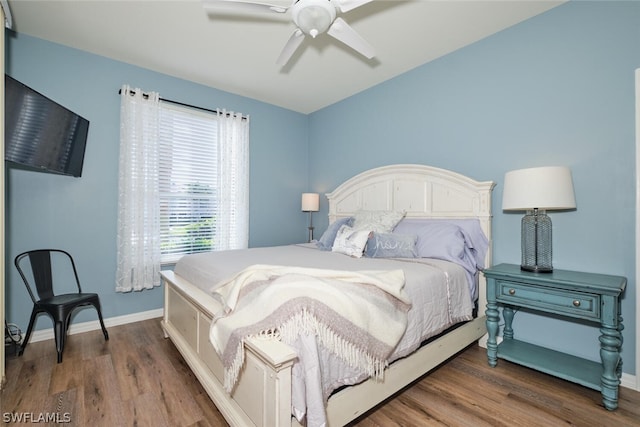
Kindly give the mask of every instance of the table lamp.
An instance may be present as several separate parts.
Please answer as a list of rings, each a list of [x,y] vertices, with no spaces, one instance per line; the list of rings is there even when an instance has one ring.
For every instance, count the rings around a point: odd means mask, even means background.
[[[521,270],[544,273],[553,271],[552,262],[552,227],[551,220],[546,213],[547,210],[561,210],[572,209],[576,207],[571,171],[568,167],[537,167],[510,171],[505,174],[502,209],[506,211],[527,211],[521,222],[521,249],[522,253]]]
[[[309,213],[308,242],[311,242],[313,239],[313,231],[314,229],[312,221],[312,213],[319,211],[319,193],[303,193],[301,203],[301,211]]]

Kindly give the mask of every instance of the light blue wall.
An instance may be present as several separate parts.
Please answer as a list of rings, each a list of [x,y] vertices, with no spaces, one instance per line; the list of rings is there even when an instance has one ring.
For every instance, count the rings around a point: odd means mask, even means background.
[[[640,4],[635,2],[571,2],[310,115],[310,187],[317,191],[329,191],[345,179],[369,168],[394,163],[423,163],[457,171],[479,180],[497,181],[493,200],[494,262],[520,263],[520,213],[508,214],[501,211],[503,176],[507,170],[546,165],[570,165],[575,183],[577,211],[553,214],[554,267],[628,276],[629,282],[623,303],[625,372],[633,372],[635,363],[635,165],[634,70],[640,67]],[[519,313],[514,324],[518,337],[598,360],[598,328]],[[327,224],[325,202],[317,225],[321,231]]]
[[[118,137],[118,88],[124,83],[160,92],[164,97],[207,107],[224,107],[251,115],[251,246],[298,242],[306,238],[306,217],[298,211],[301,191],[329,191],[345,179],[369,168],[394,163],[422,163],[455,170],[480,180],[494,180],[494,261],[519,263],[519,214],[504,214],[500,208],[504,173],[508,170],[541,165],[569,165],[573,172],[578,208],[575,212],[551,213],[554,226],[554,267],[626,275],[630,282],[623,303],[625,372],[633,373],[635,356],[635,203],[634,70],[640,66],[640,4],[633,2],[572,2],[308,116],[24,36],[7,38],[8,73],[88,118],[91,122],[84,176],[78,179],[14,170],[8,171],[7,218],[7,315],[25,329],[30,307],[11,262],[18,251],[45,246],[66,247],[77,256],[86,288],[100,292],[107,318],[162,307],[160,289],[122,296],[114,292]],[[597,360],[597,328],[519,312],[514,325],[520,337]],[[327,225],[325,200],[314,220],[320,233]],[[46,320],[39,321],[38,328],[50,327]]]
[[[7,319],[26,330],[31,308],[31,303],[13,265],[13,257],[23,251],[37,248],[56,247],[67,249],[75,256],[84,290],[100,293],[105,318],[162,308],[162,288],[131,294],[115,294],[119,135],[119,89],[123,83],[149,91],[158,91],[162,97],[208,108],[218,107],[241,112],[251,116],[250,246],[259,246],[306,241],[306,215],[300,211],[300,194],[307,190],[308,116],[249,99],[234,95],[23,35],[7,32],[7,73],[88,119],[91,123],[82,178],[76,178],[8,168],[7,185],[6,263],[7,267],[6,300]],[[95,311],[80,312],[76,321],[95,320]],[[51,328],[51,321],[44,316],[39,319],[36,329]]]

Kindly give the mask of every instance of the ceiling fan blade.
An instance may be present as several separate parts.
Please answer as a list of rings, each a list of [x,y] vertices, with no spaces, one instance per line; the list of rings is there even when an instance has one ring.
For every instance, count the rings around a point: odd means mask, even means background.
[[[209,10],[214,11],[242,12],[257,13],[269,12],[284,13],[289,9],[286,7],[258,2],[239,0],[203,0],[203,7]]]
[[[284,47],[276,62],[277,65],[282,67],[290,60],[293,55],[304,39],[305,35],[300,29],[296,29],[287,42]]]
[[[340,12],[345,13],[356,8],[368,3],[372,1],[373,0],[337,0],[338,5],[339,5]]]
[[[327,32],[329,35],[345,44],[367,58],[370,59],[375,56],[375,49],[365,40],[346,22],[342,18],[338,17],[330,27]]]

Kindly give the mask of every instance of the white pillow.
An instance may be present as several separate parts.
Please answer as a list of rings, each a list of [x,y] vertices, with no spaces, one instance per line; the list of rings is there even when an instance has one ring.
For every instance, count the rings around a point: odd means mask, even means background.
[[[352,227],[355,229],[367,229],[379,233],[391,233],[395,227],[405,216],[406,212],[402,211],[372,211],[360,210],[355,213]]]
[[[332,247],[332,251],[348,255],[353,257],[360,258],[363,256],[364,248],[369,238],[370,230],[363,229],[355,230],[347,225],[342,225],[338,231]]]

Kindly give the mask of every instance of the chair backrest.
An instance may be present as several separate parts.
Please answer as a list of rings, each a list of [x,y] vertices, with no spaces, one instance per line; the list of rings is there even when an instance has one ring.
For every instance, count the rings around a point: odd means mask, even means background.
[[[52,264],[52,253],[61,254],[68,262],[72,268],[78,292],[82,292],[77,272],[73,258],[68,252],[58,249],[39,249],[30,251],[24,252],[16,256],[14,263],[34,303],[39,299],[49,298],[55,295],[53,286],[54,282]],[[38,298],[36,298],[32,290],[32,286],[27,278],[25,267],[28,260]]]

